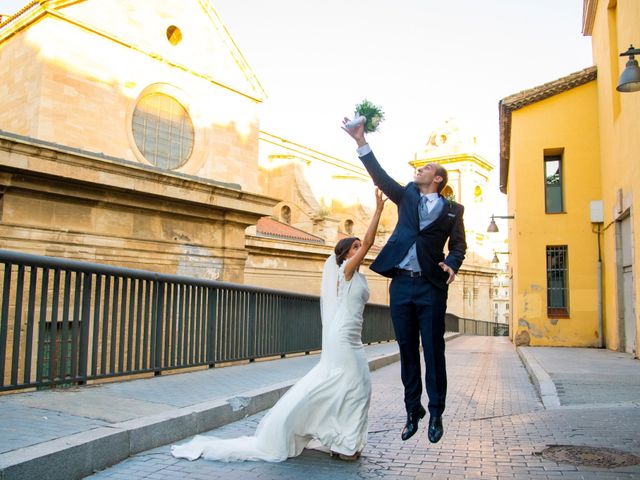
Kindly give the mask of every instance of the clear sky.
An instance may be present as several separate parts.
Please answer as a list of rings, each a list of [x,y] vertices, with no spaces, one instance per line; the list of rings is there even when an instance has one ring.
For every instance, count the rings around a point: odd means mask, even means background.
[[[431,131],[448,117],[457,117],[477,134],[481,154],[498,167],[498,103],[501,98],[561,77],[592,64],[590,38],[581,35],[582,0],[217,0],[214,5],[269,96],[261,108],[261,129],[345,159],[356,161],[352,141],[339,127],[342,117],[351,114],[354,105],[365,97],[382,107],[387,118],[379,131],[368,139],[384,165],[401,180],[411,179],[407,163],[424,145]],[[11,13],[26,4],[27,0],[0,0],[0,13]]]

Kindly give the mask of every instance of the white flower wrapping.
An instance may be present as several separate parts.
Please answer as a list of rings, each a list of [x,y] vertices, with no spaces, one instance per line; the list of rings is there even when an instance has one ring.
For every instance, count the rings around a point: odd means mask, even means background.
[[[359,116],[354,118],[346,123],[345,126],[348,128],[354,128],[361,124],[362,124],[366,121],[366,117],[362,115]]]

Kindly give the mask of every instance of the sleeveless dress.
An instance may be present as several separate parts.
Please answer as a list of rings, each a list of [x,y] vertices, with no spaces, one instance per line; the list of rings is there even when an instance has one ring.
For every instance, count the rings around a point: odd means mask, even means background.
[[[323,346],[319,363],[294,385],[287,392],[262,419],[254,435],[228,439],[204,436],[197,436],[186,444],[172,446],[171,452],[174,457],[194,460],[200,457],[211,460],[229,461],[258,460],[277,462],[299,455],[310,442],[317,443],[337,453],[351,455],[362,450],[367,442],[368,414],[371,392],[369,367],[361,340],[364,307],[369,298],[369,291],[366,278],[357,271],[348,282],[344,277],[344,262],[338,270],[337,303],[335,317],[323,325]]]

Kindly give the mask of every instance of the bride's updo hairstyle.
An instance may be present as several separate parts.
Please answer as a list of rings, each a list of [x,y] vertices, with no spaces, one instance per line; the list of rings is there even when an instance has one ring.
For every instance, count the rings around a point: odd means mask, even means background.
[[[340,266],[345,259],[354,242],[360,238],[354,237],[349,237],[340,240],[336,245],[334,249],[337,264]]]

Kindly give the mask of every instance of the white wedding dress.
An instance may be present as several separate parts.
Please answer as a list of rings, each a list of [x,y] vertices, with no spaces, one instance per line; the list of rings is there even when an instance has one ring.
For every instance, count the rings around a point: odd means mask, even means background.
[[[260,460],[278,462],[297,455],[311,442],[318,443],[332,451],[346,455],[351,455],[362,450],[367,441],[368,414],[371,392],[370,374],[361,339],[364,306],[370,297],[366,278],[357,271],[348,282],[344,275],[344,263],[338,268],[333,254],[326,262],[323,277],[322,305],[323,331],[322,351],[319,363],[292,387],[273,407],[264,417],[258,426],[254,436],[225,439],[198,435],[186,444],[171,447],[173,457],[195,460],[200,457],[207,459],[225,461]]]

